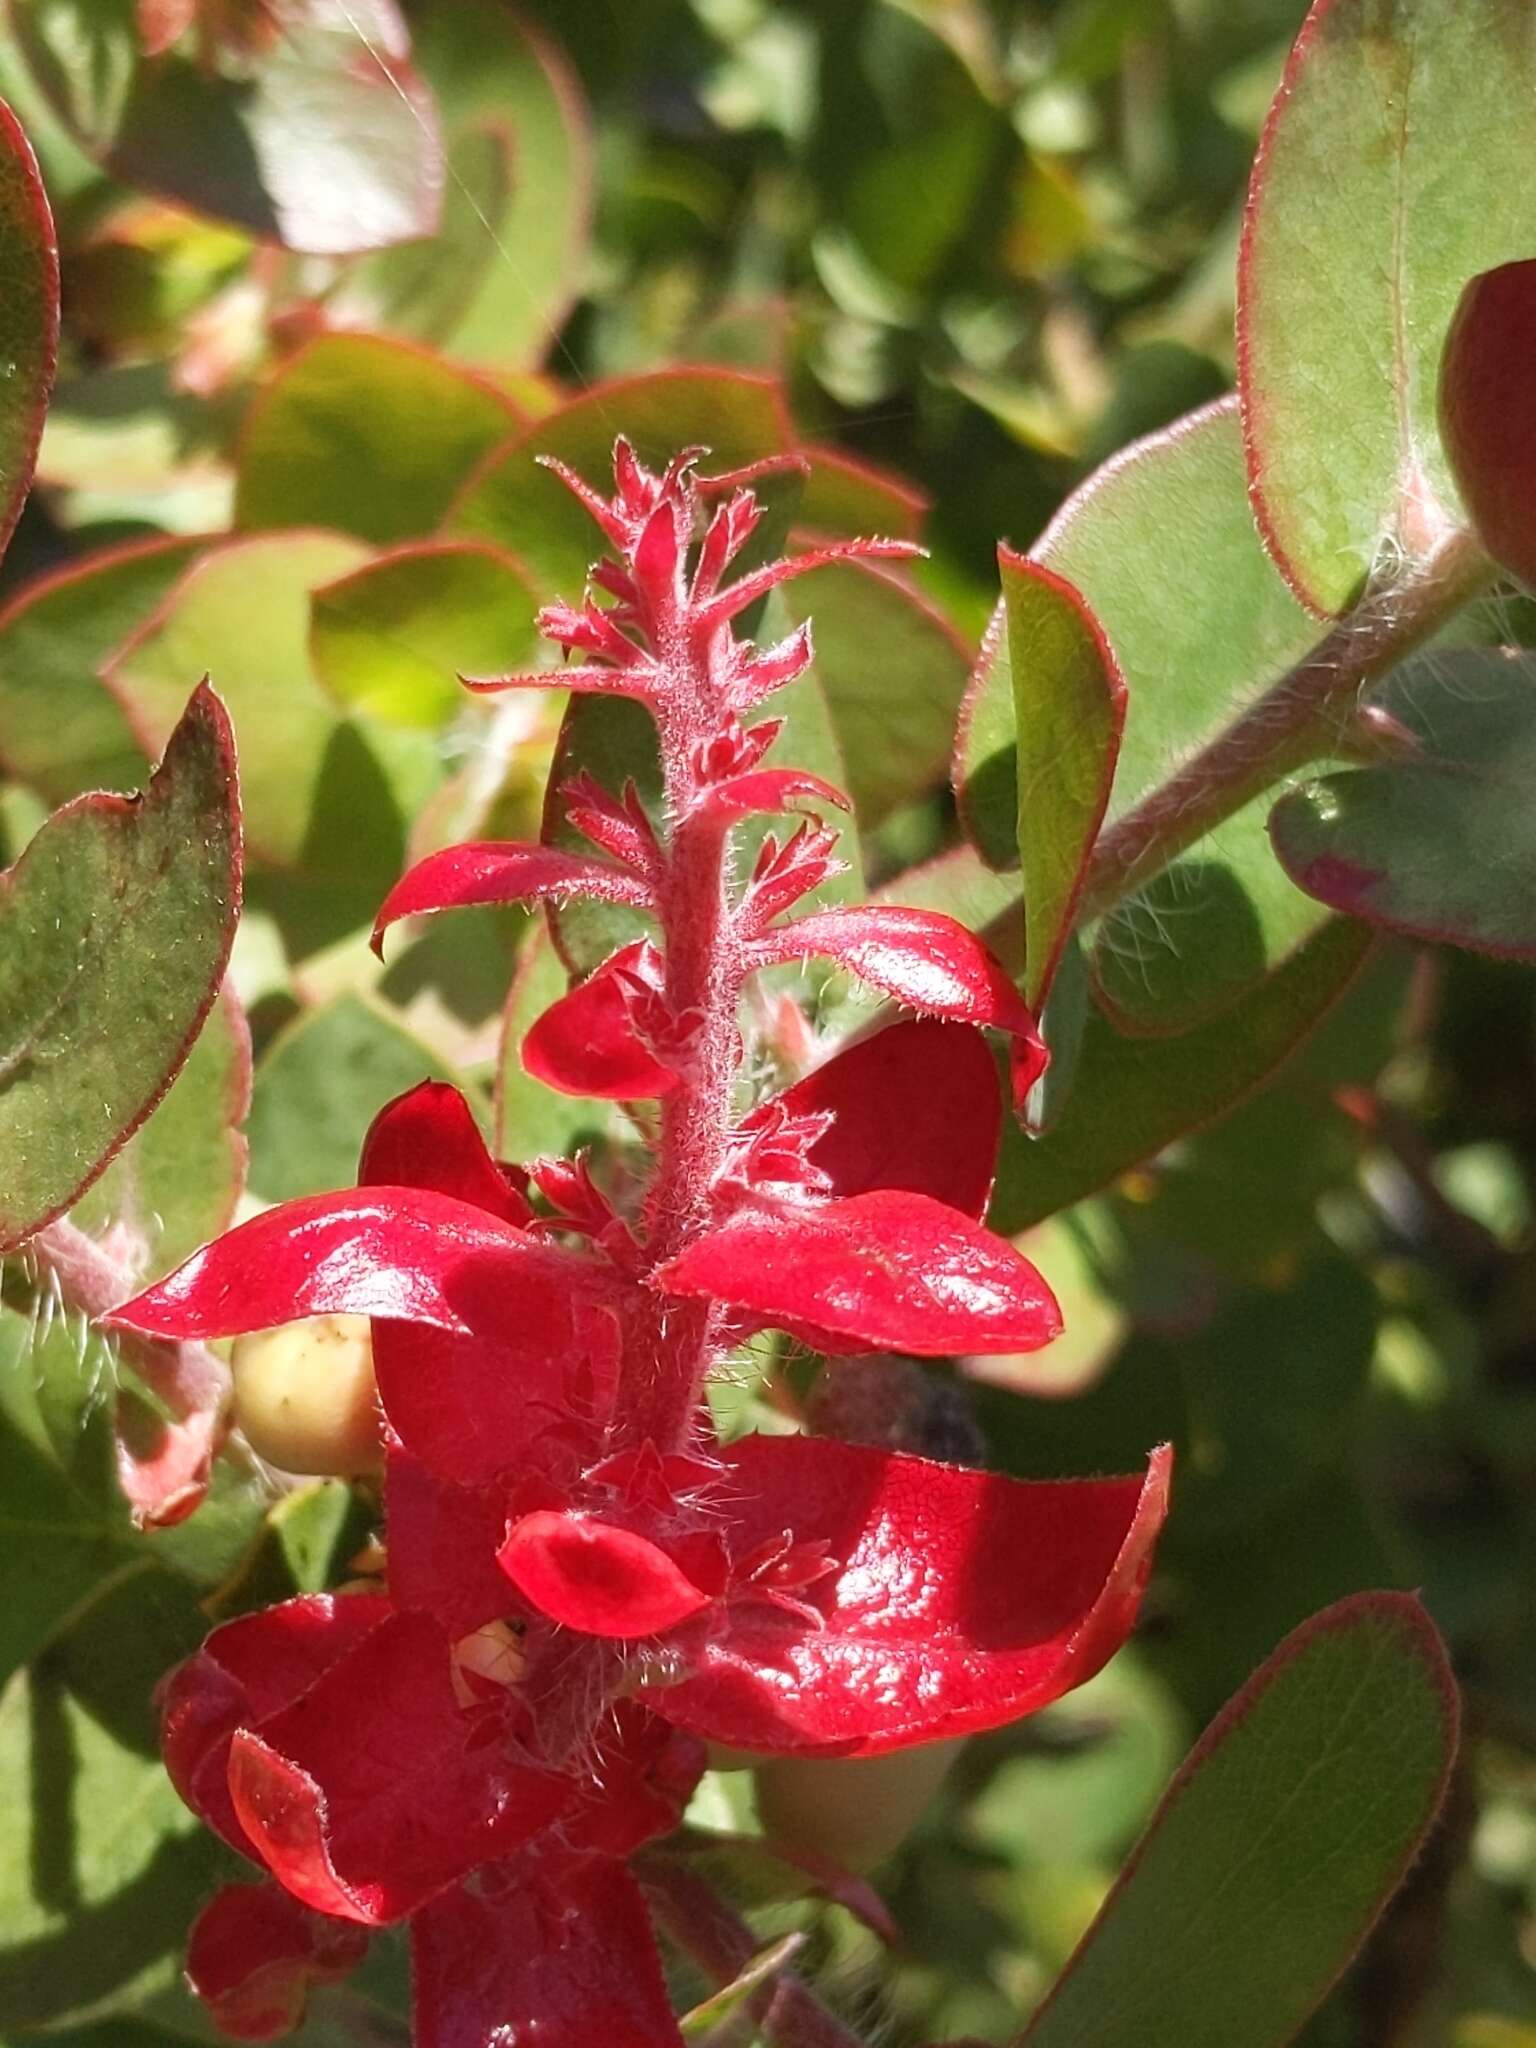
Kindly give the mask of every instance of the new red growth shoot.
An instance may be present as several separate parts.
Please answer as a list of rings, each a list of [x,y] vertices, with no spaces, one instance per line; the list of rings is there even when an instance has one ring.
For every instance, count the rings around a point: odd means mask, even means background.
[[[1002,1117],[994,1066],[975,1026],[1006,1035],[1020,1091],[1041,1063],[1034,1021],[1004,971],[965,927],[927,910],[800,907],[834,869],[835,834],[819,820],[842,794],[771,757],[781,726],[757,710],[812,660],[808,630],[761,650],[735,632],[749,605],[832,555],[910,553],[900,542],[850,543],[730,574],[760,519],[755,494],[698,477],[692,451],[655,476],[619,441],[611,500],[561,470],[610,547],[582,604],[550,607],[542,627],[576,658],[562,670],[485,685],[621,692],[645,704],[659,733],[664,813],[584,777],[564,794],[591,851],[477,844],[434,855],[396,886],[379,921],[472,903],[589,897],[644,912],[652,927],[554,1005],[527,1037],[530,1070],[570,1093],[655,1100],[659,1139],[644,1196],[617,1214],[579,1160],[499,1167],[457,1092],[429,1082],[386,1108],[369,1134],[357,1188],[279,1206],[220,1239],[118,1313],[121,1326],[174,1338],[214,1337],[332,1312],[370,1315],[387,1447],[387,1593],[301,1598],[221,1627],[167,1689],[165,1756],[186,1801],[266,1876],[215,1898],[193,1933],[189,1973],[228,2033],[275,2037],[301,2014],[306,1987],[353,1965],[372,1927],[411,1922],[418,2048],[479,2048],[535,2036],[547,2048],[679,2043],[631,1854],[674,1826],[702,1768],[702,1739],[787,1756],[863,1756],[995,1726],[1037,1709],[1095,1673],[1131,1628],[1166,1500],[1166,1455],[1139,1478],[1028,1485],[896,1453],[799,1436],[718,1440],[704,1395],[713,1368],[757,1331],[783,1330],[822,1352],[1012,1353],[1047,1343],[1060,1328],[1055,1300],[1028,1261],[982,1226]],[[919,1014],[833,1054],[784,1094],[743,1103],[743,993],[763,968],[819,954]],[[741,821],[811,807],[817,812],[738,861]]]

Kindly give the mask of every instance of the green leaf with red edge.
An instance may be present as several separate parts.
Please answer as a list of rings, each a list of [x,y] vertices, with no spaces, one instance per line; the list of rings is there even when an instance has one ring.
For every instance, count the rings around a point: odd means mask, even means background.
[[[1536,249],[1536,155],[1528,115],[1536,81],[1536,16],[1519,0],[1314,0],[1288,64],[1255,162],[1239,266],[1239,363],[1254,505],[1270,549],[1295,589],[1318,612],[1347,608],[1378,559],[1411,560],[1461,514],[1436,427],[1436,385],[1439,354],[1461,288],[1472,275]]]
[[[534,461],[539,454],[555,455],[605,495],[611,490],[613,443],[618,433],[628,436],[642,460],[659,469],[683,447],[697,443],[710,448],[707,470],[717,473],[751,464],[793,445],[793,431],[778,386],[770,380],[718,369],[683,369],[598,384],[509,440],[466,483],[446,516],[446,532],[488,540],[510,551],[528,569],[542,597],[579,598],[589,564],[605,550],[602,536],[567,488]]]
[[[1009,1234],[1021,1231],[1094,1192],[1189,1132],[1224,1115],[1271,1074],[1321,1020],[1357,971],[1369,950],[1370,934],[1352,920],[1330,919],[1283,964],[1237,999],[1217,1019],[1175,1035],[1133,1038],[1122,1035],[1100,1008],[1090,1008],[1079,1047],[1072,1094],[1057,1120],[1043,1136],[1029,1140],[1005,1119],[1002,1156],[989,1220],[993,1228]]]
[[[454,5],[416,8],[413,21],[415,59],[436,97],[454,166],[462,176],[467,151],[481,178],[481,212],[471,213],[456,187],[445,196],[448,224],[458,218],[469,262],[469,288],[425,322],[384,315],[384,324],[435,342],[456,358],[500,368],[536,368],[550,352],[580,285],[592,205],[590,117],[577,78],[560,48],[543,28],[500,0],[454,0]],[[360,265],[344,291],[390,289],[415,252],[399,251]],[[502,155],[504,184],[499,204],[485,206],[487,148]]]
[[[920,539],[929,507],[927,497],[904,478],[857,459],[838,449],[815,447],[804,450],[809,465],[796,521],[809,532],[832,537],[877,536]]]
[[[1507,650],[1453,649],[1404,664],[1371,698],[1405,730],[1397,758],[1324,776],[1287,793],[1271,811],[1269,828],[1276,854],[1296,883],[1324,904],[1390,930],[1508,958],[1536,958],[1536,656]]]
[[[812,620],[815,674],[823,691],[846,768],[847,786],[862,825],[869,828],[902,804],[916,800],[942,785],[969,666],[964,642],[944,614],[900,576],[870,564],[848,562],[812,571],[784,588],[784,608],[793,623]]]
[[[1099,621],[1124,675],[1127,701],[1119,759],[1106,817],[1111,825],[1155,789],[1173,765],[1198,750],[1314,646],[1322,631],[1291,595],[1258,541],[1247,497],[1236,401],[1210,405],[1121,452],[1068,500],[1032,551],[1032,559],[1077,587]],[[1293,952],[1319,923],[1314,911],[1277,870],[1263,836],[1264,805],[1229,820],[1101,922],[1091,960],[1098,988],[1129,1030],[1174,1031],[1208,1018]],[[967,833],[986,859],[1005,868],[1016,860],[1018,730],[1006,640],[992,635],[971,684],[956,758],[956,783]],[[1171,533],[1179,535],[1178,560],[1170,558]]]
[[[280,33],[247,56],[225,48],[203,63],[191,38],[152,58],[142,51],[136,0],[14,0],[11,24],[33,78],[77,141],[111,176],[299,251],[332,256],[387,246],[435,231],[442,201],[443,162],[434,101],[411,60],[409,35],[394,0],[351,0],[339,11],[322,0],[285,0]]]
[[[1021,985],[1027,1002],[1038,1011],[1069,939],[1085,868],[1109,799],[1126,713],[1126,685],[1102,630],[1079,591],[1054,573],[1003,547],[999,561],[1019,741],[1017,835],[1023,887],[1025,966]]]
[[[362,564],[366,549],[342,535],[309,531],[266,534],[229,543],[199,558],[104,673],[142,743],[153,748],[169,722],[181,677],[207,669],[215,674],[238,733],[249,851],[274,867],[300,870],[304,886],[341,885],[357,903],[353,923],[364,921],[404,864],[406,822],[441,777],[441,764],[430,736],[342,718],[313,678],[308,646],[311,593]]]
[[[251,1100],[250,1030],[234,993],[226,984],[168,1093],[72,1211],[72,1221],[93,1236],[113,1233],[113,1248],[139,1285],[161,1276],[231,1224],[246,1180],[247,1143],[241,1131]]]
[[[1457,1743],[1458,1702],[1444,1647],[1421,1605],[1408,1594],[1356,1594],[1302,1623],[1219,1714],[1182,1767],[1087,1936],[1019,2042],[1018,2048],[1277,2048],[1295,2035],[1345,1967],[1407,1871],[1439,1812]]]
[[[81,797],[49,820],[6,876],[0,894],[0,1244],[13,1246],[76,1200],[154,1107],[180,1066],[216,995],[232,942],[240,896],[239,810],[232,737],[224,709],[205,685],[191,700],[143,797]]]
[[[539,645],[534,619],[537,599],[517,562],[501,551],[476,542],[425,542],[398,547],[315,591],[311,601],[310,649],[318,682],[343,709],[360,711],[389,723],[435,730],[464,712],[468,702],[459,677],[510,672],[532,664]]]
[[[378,336],[339,333],[320,336],[287,361],[259,395],[245,420],[238,445],[235,525],[247,531],[313,525],[385,545],[433,533],[465,479],[488,453],[519,430],[521,413],[493,384],[412,344]]]
[[[90,789],[132,786],[149,760],[116,699],[99,677],[109,657],[154,611],[205,544],[194,539],[156,539],[105,550],[29,582],[0,613],[0,759],[8,771],[54,805]]]
[[[4,282],[3,312],[0,316],[0,373],[5,398],[0,407],[0,553],[8,545],[32,479],[57,357],[59,318],[58,252],[52,217],[30,144],[11,109],[0,100],[0,276]]]

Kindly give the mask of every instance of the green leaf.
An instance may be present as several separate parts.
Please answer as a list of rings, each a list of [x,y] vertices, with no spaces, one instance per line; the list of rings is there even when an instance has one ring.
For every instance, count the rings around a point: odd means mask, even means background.
[[[603,551],[602,535],[561,482],[535,463],[541,453],[557,456],[606,496],[611,490],[613,443],[618,432],[628,436],[643,461],[659,469],[683,447],[696,444],[709,448],[708,469],[722,472],[749,464],[791,446],[793,432],[775,383],[729,370],[664,371],[598,386],[533,424],[474,476],[452,506],[446,528],[456,534],[486,539],[510,551],[531,575],[542,597],[579,597],[588,564]]]
[[[426,1078],[453,1079],[428,1048],[379,1009],[349,993],[322,1008],[301,1014],[274,1042],[257,1068],[248,1128],[251,1191],[269,1203],[350,1185],[355,1181],[362,1140],[374,1116],[389,1101]]]
[[[94,1238],[113,1231],[114,1247],[140,1285],[165,1273],[231,1224],[245,1182],[247,1146],[240,1131],[251,1097],[250,1033],[238,1002],[226,984],[168,1093],[76,1206],[71,1219]]]
[[[539,644],[534,622],[536,597],[515,561],[496,549],[472,543],[435,542],[399,548],[315,591],[312,601],[310,646],[317,678],[339,705],[392,723],[435,730],[465,710],[467,701],[459,676],[507,674],[531,664]]]
[[[500,368],[537,368],[544,362],[580,286],[589,229],[592,171],[589,118],[577,79],[563,53],[542,28],[497,0],[454,0],[453,6],[418,8],[414,25],[417,59],[437,98],[454,153],[466,135],[503,135],[512,171],[509,197],[498,215],[490,262],[478,269],[474,291],[440,340],[450,354]],[[483,243],[488,241],[483,223],[476,222]]]
[[[1032,559],[1075,586],[1099,622],[1124,675],[1125,724],[1106,821],[1111,826],[1159,785],[1173,765],[1198,751],[1313,647],[1321,631],[1287,589],[1258,541],[1246,492],[1240,423],[1233,400],[1206,407],[1123,451],[1068,500],[1032,552]],[[1320,920],[1277,872],[1262,835],[1262,808],[1229,821],[1190,850],[1169,874],[1104,918],[1092,956],[1096,982],[1128,1029],[1170,1031],[1209,1017],[1297,949]],[[1003,868],[1016,859],[1018,733],[1007,643],[993,638],[970,688],[957,765],[957,783],[966,831],[986,859]],[[1169,557],[1170,528],[1182,536],[1176,569]]]
[[[1187,1759],[1096,1921],[1018,2048],[1278,2048],[1291,2040],[1355,1951],[1409,1867],[1441,1805],[1456,1744],[1457,1698],[1443,1646],[1419,1603],[1405,1594],[1367,1593],[1340,1602],[1298,1628],[1215,1720]]]
[[[862,826],[869,829],[896,808],[930,793],[944,782],[969,666],[963,641],[940,611],[900,578],[867,564],[838,564],[811,572],[784,587],[785,611],[794,623],[812,619],[816,672],[847,769],[847,786]]]
[[[1256,507],[1269,545],[1296,590],[1320,612],[1344,610],[1380,557],[1417,556],[1461,512],[1435,425],[1437,368],[1451,313],[1468,278],[1536,247],[1536,157],[1527,117],[1536,82],[1536,16],[1517,0],[1315,0],[1292,53],[1255,165],[1239,272],[1239,361]]]
[[[314,525],[385,544],[429,535],[442,520],[454,495],[482,459],[520,430],[521,414],[492,384],[413,346],[374,335],[325,334],[294,355],[259,397],[247,418],[238,453],[235,524],[247,531]]]
[[[423,734],[388,732],[341,718],[313,679],[308,649],[311,592],[359,565],[366,553],[359,543],[336,534],[304,532],[263,535],[219,548],[196,562],[154,615],[114,658],[106,677],[144,743],[152,745],[167,726],[184,676],[211,670],[229,705],[239,744],[247,842],[252,853],[275,866],[301,868],[307,885],[327,877],[344,884],[359,906],[354,922],[364,921],[404,863],[404,823],[441,772],[434,748]]]
[[[1022,988],[1030,1007],[1039,1008],[1069,937],[1086,863],[1109,799],[1126,711],[1126,687],[1099,624],[1078,591],[1059,577],[1007,549],[999,549],[1004,613],[1019,739],[1017,837],[1023,885],[1025,960]]]
[[[8,545],[32,479],[56,363],[59,323],[58,251],[51,214],[30,143],[11,109],[0,100],[0,275],[4,280],[3,314],[0,318],[0,376],[5,396],[0,408],[0,553]]]
[[[1409,936],[1441,940],[1502,957],[1536,958],[1536,828],[1531,817],[1536,781],[1536,655],[1456,648],[1407,663],[1372,699],[1405,730],[1400,756],[1375,766],[1330,774],[1289,793],[1274,807],[1268,824],[1275,851],[1294,882],[1324,904]]]
[[[153,1694],[164,1672],[196,1646],[207,1627],[191,1589],[152,1570],[110,1588],[30,1672],[18,1673],[0,1699],[0,1794],[8,1819],[0,1865],[0,2025],[22,2027],[56,2024],[114,2009],[169,1978],[192,1917],[226,1865],[226,1853],[180,1801],[159,1759]]]
[[[142,797],[82,797],[51,818],[5,877],[0,897],[0,1244],[14,1245],[73,1203],[154,1107],[182,1063],[214,998],[229,955],[240,897],[239,813],[231,732],[223,708],[205,685],[195,694],[167,744],[161,764]]]
[[[0,614],[0,755],[9,770],[55,806],[91,788],[129,788],[140,782],[147,760],[119,703],[99,678],[102,666],[163,600],[205,543],[177,538],[152,540],[104,550],[29,583]]]
[[[410,60],[409,40],[393,0],[351,0],[339,13],[319,0],[287,0],[279,35],[249,60],[223,50],[210,66],[188,42],[155,56],[142,55],[135,0],[19,0],[11,19],[25,59],[43,91],[79,143],[114,177],[308,254],[333,255],[377,248],[434,232],[441,203],[442,161],[433,102]]]
[[[1085,1025],[1071,1097],[1049,1132],[1034,1140],[1007,1126],[990,1217],[992,1228],[1011,1235],[1052,1215],[1153,1156],[1176,1138],[1222,1115],[1267,1077],[1318,1023],[1366,958],[1370,936],[1353,921],[1334,919],[1323,925],[1294,955],[1211,1022],[1167,1037],[1124,1038],[1101,1011],[1091,1010]]]

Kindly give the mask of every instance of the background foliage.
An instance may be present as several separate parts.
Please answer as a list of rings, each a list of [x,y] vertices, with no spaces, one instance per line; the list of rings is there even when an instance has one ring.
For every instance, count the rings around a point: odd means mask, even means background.
[[[834,567],[795,588],[821,651],[793,709],[796,757],[853,789],[867,886],[1015,930],[1018,787],[1061,806],[1041,855],[1093,826],[1092,798],[1033,776],[1023,687],[1064,623],[1015,569],[948,787],[954,727],[997,592],[1000,536],[1080,586],[1113,642],[1128,695],[1110,821],[1323,633],[1260,549],[1245,493],[1236,413],[1222,405],[1052,518],[1100,461],[1232,388],[1236,246],[1251,157],[1302,12],[1297,0],[541,0],[440,0],[411,9],[415,56],[384,95],[304,127],[284,67],[236,50],[144,69],[131,5],[11,0],[0,81],[35,145],[60,234],[65,332],[34,492],[0,575],[0,837],[13,860],[51,809],[95,788],[136,788],[167,748],[197,773],[183,707],[209,671],[235,725],[248,860],[229,983],[187,1067],[70,1215],[131,1282],[161,1273],[238,1209],[348,1182],[371,1114],[427,1072],[465,1086],[509,1157],[629,1135],[607,1108],[534,1091],[515,1052],[563,972],[542,926],[511,912],[467,913],[368,951],[374,909],[407,860],[459,836],[536,834],[554,754],[631,764],[635,730],[605,704],[565,726],[548,699],[465,700],[454,678],[527,664],[536,603],[579,589],[588,543],[531,453],[551,449],[594,474],[618,428],[653,456],[698,439],[724,467],[797,445],[812,458],[797,523],[820,532],[922,533],[932,553],[914,580]],[[1019,1232],[1064,1299],[1069,1334],[1042,1356],[955,1369],[995,1467],[1025,1477],[1135,1468],[1154,1441],[1176,1443],[1182,1479],[1140,1636],[1101,1678],[1033,1722],[971,1743],[882,1882],[904,1938],[894,1957],[842,1906],[767,1899],[763,1938],[793,1930],[831,2001],[900,2042],[1016,2034],[1081,1936],[1189,1741],[1298,1621],[1362,1587],[1421,1588],[1464,1680],[1467,1736],[1441,1828],[1377,1933],[1301,2036],[1313,2048],[1529,2048],[1536,2043],[1536,989],[1530,966],[1371,937],[1298,889],[1269,853],[1264,802],[1227,822],[1072,942],[1051,996],[1057,1064],[1033,1140],[1010,1138],[992,1219]],[[220,1462],[210,1502],[179,1528],[137,1526],[112,1437],[185,1423],[185,1382],[95,1336],[58,1275],[24,1251],[8,1261],[0,1312],[0,1516],[8,1591],[1,1627],[0,2038],[139,2048],[205,2038],[176,1978],[179,1941],[221,1858],[169,1791],[153,1749],[152,1685],[215,1617],[344,1578],[370,1526],[368,1493],[331,1480],[280,1491],[250,1459]],[[1529,67],[1466,75],[1451,52],[1434,78],[1455,123],[1406,174],[1466,236],[1412,259],[1436,338],[1463,277],[1519,247]],[[1509,812],[1476,811],[1497,859],[1518,836],[1530,718],[1491,685],[1487,642],[1529,637],[1526,600],[1495,589],[1391,684],[1390,709],[1470,768],[1505,767]],[[1281,547],[1304,596],[1347,603],[1399,479],[1374,444],[1336,462],[1339,427],[1372,412],[1371,364],[1340,354],[1330,416],[1287,427],[1312,363],[1305,333],[1268,387],[1284,444],[1331,479],[1338,519]],[[119,1138],[149,1109],[225,956],[235,893],[212,836],[175,884],[207,957],[163,959],[153,1007],[167,1044],[134,1050]],[[1300,203],[1254,260],[1317,259],[1347,299],[1383,232],[1367,167],[1348,221]],[[304,2048],[403,2040],[402,1987],[387,1958],[315,2005]],[[1340,1733],[1332,1637],[1292,1658],[1296,1770]],[[387,8],[316,8],[286,62],[312,76],[392,34]],[[16,1236],[75,1199],[82,1177],[58,1128],[28,1152]],[[1059,1999],[1030,2040],[1190,2042],[1198,2014],[1076,2021]],[[1367,1674],[1411,1751],[1419,1709],[1410,1654],[1378,1615]],[[1248,1939],[1313,1879],[1310,1824],[1294,1828],[1246,1905]],[[1310,145],[1350,178],[1360,79],[1329,75]],[[1303,880],[1336,811],[1298,790],[1275,843]],[[1468,937],[1448,876],[1384,921]],[[699,1826],[754,1828],[745,1777],[706,1779]],[[1173,1857],[1196,1913],[1229,1889],[1208,1839]],[[590,963],[616,940],[610,913],[561,917],[566,958]],[[1215,2042],[1284,2039],[1250,1986]],[[771,1361],[721,1399],[772,1427]],[[1361,1787],[1347,1748],[1316,1824],[1340,1826]],[[218,760],[164,798],[220,815]],[[1512,887],[1495,937],[1531,952],[1528,893]],[[1279,1975],[1320,1994],[1340,1958],[1296,1952]],[[825,976],[799,991],[827,1024],[853,999]],[[0,951],[20,961],[21,889],[0,902]],[[0,1113],[51,1122],[46,1075]],[[1490,247],[1480,178],[1509,197]],[[1104,678],[1073,672],[1107,721]],[[1336,304],[1313,353],[1339,354]]]

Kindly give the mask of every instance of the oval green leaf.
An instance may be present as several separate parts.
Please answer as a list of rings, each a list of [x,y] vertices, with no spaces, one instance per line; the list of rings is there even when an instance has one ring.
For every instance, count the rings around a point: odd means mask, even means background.
[[[0,379],[4,394],[0,409],[0,553],[8,544],[32,480],[56,363],[59,328],[59,278],[58,253],[52,217],[30,144],[11,109],[0,100],[0,308]]]
[[[0,1247],[13,1246],[71,1205],[156,1105],[178,1070],[218,991],[238,918],[241,874],[239,811],[232,731],[220,702],[205,684],[193,695],[143,796],[84,796],[54,815],[0,882]]]
[[[1180,1770],[1105,1905],[1017,2048],[1279,2048],[1293,2037],[1339,1975],[1402,1880],[1439,1811],[1457,1743],[1457,1698],[1444,1647],[1421,1605],[1409,1595],[1381,1592],[1346,1598],[1296,1629],[1218,1716]]]
[[[1536,13],[1516,0],[1315,0],[1290,57],[1255,163],[1239,267],[1239,365],[1255,508],[1272,554],[1301,598],[1322,614],[1345,610],[1379,559],[1415,560],[1461,513],[1436,428],[1439,353],[1461,289],[1471,276],[1536,249],[1536,151],[1529,115],[1536,88]]]

